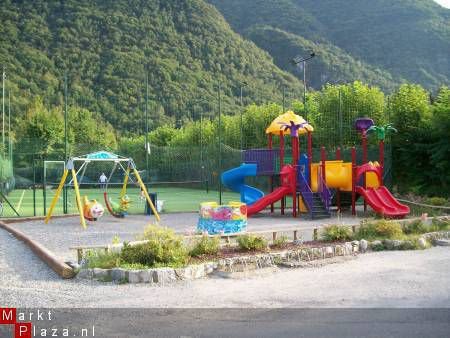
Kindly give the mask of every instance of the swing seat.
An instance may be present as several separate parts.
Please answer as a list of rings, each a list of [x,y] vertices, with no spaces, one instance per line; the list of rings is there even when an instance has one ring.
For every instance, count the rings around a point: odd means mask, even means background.
[[[120,212],[115,211],[113,210],[118,208],[116,204],[116,206],[113,205],[115,204],[108,196],[107,192],[104,192],[104,198],[105,204],[109,212],[113,217],[120,218],[124,218],[127,214],[127,212],[120,211]]]

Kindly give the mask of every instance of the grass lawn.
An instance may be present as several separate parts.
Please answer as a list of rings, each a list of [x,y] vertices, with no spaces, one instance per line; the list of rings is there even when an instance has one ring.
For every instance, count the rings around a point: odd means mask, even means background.
[[[205,190],[188,188],[156,186],[148,192],[157,193],[157,199],[164,201],[164,212],[179,212],[198,211],[200,203],[206,201],[218,201],[218,191],[210,190],[208,194]],[[17,189],[8,194],[7,198],[18,211],[21,216],[34,216],[33,190],[29,189]],[[144,213],[145,203],[140,197],[140,190],[135,187],[131,187],[126,191],[132,202],[129,212],[132,214],[140,214]],[[98,188],[80,189],[81,196],[86,196],[90,199],[96,199],[104,206],[103,191]],[[42,189],[37,189],[35,195],[36,215],[40,216],[44,215],[44,201]],[[72,187],[68,192],[68,197],[69,213],[75,213],[76,211],[74,191]],[[239,194],[226,191],[222,195],[222,202],[239,201]],[[108,194],[113,201],[118,201],[120,188],[115,187],[108,189]],[[48,210],[56,189],[46,189],[46,208]],[[14,217],[15,215],[12,209],[5,202],[4,204],[2,217]],[[63,208],[62,197],[61,195],[55,209],[55,214],[63,214]]]

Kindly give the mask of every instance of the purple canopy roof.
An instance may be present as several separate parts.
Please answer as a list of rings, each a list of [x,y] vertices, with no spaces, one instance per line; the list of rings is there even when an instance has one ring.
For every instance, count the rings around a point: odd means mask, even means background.
[[[370,127],[374,125],[374,123],[372,119],[368,118],[359,118],[355,120],[355,128],[361,133],[365,133]]]

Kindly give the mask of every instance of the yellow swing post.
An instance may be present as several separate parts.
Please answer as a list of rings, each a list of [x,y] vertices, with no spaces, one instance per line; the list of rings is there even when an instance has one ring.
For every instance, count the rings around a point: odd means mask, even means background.
[[[55,195],[52,200],[50,207],[45,219],[45,220],[46,225],[49,221],[51,217],[58,200],[68,175],[68,169],[65,169],[63,175],[56,191]]]
[[[133,171],[135,175],[142,190],[143,191],[147,201],[151,208],[158,222],[160,221],[160,217],[154,205],[149,196],[146,188],[137,170],[133,164]]]
[[[75,190],[77,207],[78,207],[80,218],[80,222],[83,228],[86,229],[86,222],[83,214],[83,210],[81,202],[81,198],[79,190],[78,181],[77,182],[76,172],[73,166],[72,167],[71,171],[72,173],[73,181]]]
[[[130,172],[130,168],[128,165],[126,172],[120,195],[121,199],[122,198],[125,196],[128,182]]]

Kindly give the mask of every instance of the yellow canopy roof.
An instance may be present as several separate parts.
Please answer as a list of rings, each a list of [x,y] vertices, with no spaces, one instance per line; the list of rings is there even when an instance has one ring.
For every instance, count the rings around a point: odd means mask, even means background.
[[[286,125],[290,125],[291,121],[297,125],[302,124],[306,124],[298,130],[298,135],[305,134],[309,131],[311,132],[314,131],[313,127],[309,124],[301,116],[297,115],[292,111],[287,111],[286,113],[282,114],[275,118],[266,130],[266,134],[280,135],[280,131],[283,132],[283,135],[290,135],[290,129],[285,127]]]

